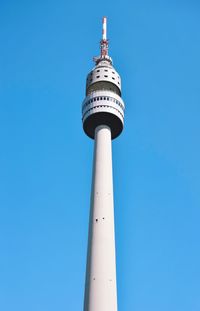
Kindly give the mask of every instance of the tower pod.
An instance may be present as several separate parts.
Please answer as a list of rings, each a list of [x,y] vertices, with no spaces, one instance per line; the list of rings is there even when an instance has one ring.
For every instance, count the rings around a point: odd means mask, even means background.
[[[96,127],[100,125],[104,125],[108,126],[111,130],[111,135],[112,139],[116,138],[122,132],[124,124],[124,114],[125,106],[123,101],[121,97],[121,80],[120,76],[113,66],[111,57],[108,56],[108,41],[106,38],[106,21],[104,17],[103,22],[103,37],[100,43],[101,51],[101,56],[94,58],[96,64],[93,70],[88,74],[86,82],[86,97],[83,102],[82,107],[82,114],[83,128],[85,132],[89,137],[94,139],[95,131]]]

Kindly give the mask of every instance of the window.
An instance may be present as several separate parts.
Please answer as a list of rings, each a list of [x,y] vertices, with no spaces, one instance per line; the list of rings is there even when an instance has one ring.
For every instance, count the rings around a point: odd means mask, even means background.
[[[116,78],[112,77],[113,80],[116,80],[114,79]]]
[[[108,70],[106,69],[103,70],[106,72],[108,72]]]
[[[96,76],[96,78],[100,78],[100,76]]]
[[[101,100],[104,98],[100,97],[100,101]]]
[[[109,76],[105,75],[103,76],[107,78]]]
[[[107,97],[107,100],[109,100],[109,97]]]
[[[94,101],[96,101],[96,98],[94,98]]]
[[[97,70],[97,72],[100,72],[100,70]]]
[[[102,98],[105,100],[106,100],[106,97]]]
[[[99,97],[97,97],[98,102],[99,101]]]
[[[113,75],[114,74],[116,73],[112,71]]]

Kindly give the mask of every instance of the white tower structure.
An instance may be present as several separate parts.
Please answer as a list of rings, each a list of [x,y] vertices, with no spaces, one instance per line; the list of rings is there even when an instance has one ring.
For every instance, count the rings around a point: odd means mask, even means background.
[[[116,263],[115,258],[114,208],[113,201],[112,155],[112,147],[111,140],[119,136],[123,129],[124,117],[124,103],[121,97],[121,80],[119,75],[112,65],[112,59],[108,55],[108,43],[106,30],[107,26],[107,19],[103,16],[103,26],[102,39],[100,43],[101,52],[99,57],[94,57],[95,66],[87,76],[86,87],[86,97],[82,105],[82,114],[83,128],[86,134],[91,138],[95,140],[94,149],[93,175],[91,195],[91,202],[89,228],[88,247],[86,276],[84,306],[84,311],[117,311]]]

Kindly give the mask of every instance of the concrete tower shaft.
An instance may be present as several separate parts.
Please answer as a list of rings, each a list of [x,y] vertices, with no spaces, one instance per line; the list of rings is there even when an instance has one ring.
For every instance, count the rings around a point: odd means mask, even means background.
[[[95,130],[95,141],[93,167],[93,179],[91,197],[90,224],[88,245],[87,268],[86,276],[85,293],[84,311],[117,311],[117,305],[116,273],[115,250],[114,217],[113,192],[112,165],[111,134],[110,128],[105,126],[98,126]]]
[[[115,256],[114,210],[113,197],[112,157],[112,139],[116,138],[123,131],[125,105],[121,97],[121,81],[120,76],[114,68],[112,64],[112,60],[108,55],[108,43],[106,30],[107,28],[106,19],[104,16],[103,23],[102,39],[100,43],[101,52],[99,57],[95,57],[96,67],[88,74],[86,84],[86,97],[83,102],[82,107],[82,113],[83,129],[87,135],[95,140],[93,166],[93,177],[91,195],[91,200],[88,243],[87,266],[85,288],[84,311],[117,311],[116,263]]]

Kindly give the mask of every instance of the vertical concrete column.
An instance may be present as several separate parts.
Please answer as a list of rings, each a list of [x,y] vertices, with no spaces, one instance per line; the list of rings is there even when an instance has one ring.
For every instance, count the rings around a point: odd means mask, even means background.
[[[112,160],[111,129],[107,126],[102,125],[97,127],[95,131],[94,161],[93,166],[93,175],[91,199],[90,220],[89,230],[88,249],[87,266],[85,290],[85,294],[84,311],[117,311],[116,271],[115,250],[114,216],[113,193]]]

